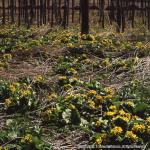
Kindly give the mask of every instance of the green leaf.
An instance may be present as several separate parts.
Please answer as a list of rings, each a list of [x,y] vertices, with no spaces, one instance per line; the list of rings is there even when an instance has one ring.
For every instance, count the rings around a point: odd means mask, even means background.
[[[134,112],[136,113],[139,112],[144,112],[148,110],[149,105],[145,103],[140,103],[136,105],[135,108]]]

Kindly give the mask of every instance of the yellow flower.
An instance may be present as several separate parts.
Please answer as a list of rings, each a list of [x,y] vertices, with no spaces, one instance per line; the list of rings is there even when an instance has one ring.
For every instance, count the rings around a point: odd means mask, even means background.
[[[127,131],[125,135],[125,137],[133,141],[134,142],[136,142],[138,139],[137,135],[135,134],[131,131]]]
[[[106,116],[111,117],[115,115],[116,113],[117,112],[109,111],[107,113],[106,111]]]
[[[97,94],[96,99],[101,103],[103,103],[104,102],[104,98],[102,96],[98,95]]]
[[[149,47],[145,44],[141,42],[137,42],[135,46],[135,48],[142,50],[144,50],[148,48]]]
[[[89,92],[88,90],[88,94],[89,96],[93,96],[97,94],[98,93],[94,90],[90,90]]]
[[[90,100],[87,102],[89,107],[93,109],[95,109],[95,102],[91,100]]]
[[[101,64],[103,65],[101,66],[110,66],[111,65],[109,61],[109,58],[107,58],[103,60]]]
[[[119,114],[122,115],[122,116],[126,114],[126,113],[122,108],[120,111],[119,109]]]
[[[123,129],[121,127],[117,126],[115,127],[112,129],[111,129],[110,133],[115,136],[120,135],[123,131]]]
[[[113,89],[112,89],[108,87],[109,88],[106,88],[104,89],[107,94],[111,95],[115,94],[114,93]]]
[[[106,100],[111,100],[113,97],[113,95],[112,95],[108,94],[110,95],[104,96],[105,101]]]
[[[139,118],[139,117],[135,115],[133,116],[132,117],[133,120],[138,120]]]
[[[72,44],[72,43],[68,43],[67,46],[67,48],[72,49],[76,47]]]
[[[112,41],[113,40],[109,39],[106,38],[102,40],[102,44],[105,46],[111,46],[112,45]]]
[[[11,99],[5,99],[5,103],[4,101],[6,107],[10,107],[13,103]]]
[[[28,134],[24,136],[21,140],[22,143],[32,143],[33,137],[31,134]]]
[[[105,122],[102,120],[97,120],[95,124],[96,126],[100,126]]]
[[[126,122],[129,122],[130,120],[130,118],[117,115],[117,116],[112,119],[113,121],[117,121],[115,120],[120,119]]]
[[[107,135],[106,133],[102,133],[98,138],[97,136],[95,143],[98,145],[102,144],[105,139],[106,141]]]
[[[64,98],[68,101],[69,101],[73,99],[74,97],[74,95],[70,94],[71,95],[68,95]]]
[[[25,97],[31,94],[31,91],[29,90],[24,90],[26,91],[21,91],[21,96],[24,97]]]
[[[17,88],[13,85],[10,85],[9,87],[11,92],[14,93],[15,93],[16,89]]]
[[[88,36],[87,34],[87,40],[94,41],[95,41],[95,37],[93,35],[89,34]]]
[[[150,124],[150,118],[149,116],[146,120],[146,122],[149,126]]]
[[[48,96],[48,100],[50,101],[57,98],[57,95],[54,93]]]
[[[134,107],[135,105],[132,101],[128,101],[126,104],[129,106]]]
[[[141,124],[135,123],[133,127],[132,126],[132,131],[136,132],[140,132],[141,133],[145,132],[145,125]]]
[[[12,59],[12,55],[10,54],[4,54],[3,57],[4,60],[7,61],[11,60]]]
[[[116,110],[118,108],[114,105],[112,105],[108,108],[111,110]]]
[[[96,144],[98,145],[102,144],[103,141],[101,137],[98,137],[96,140]]]
[[[72,104],[71,104],[67,107],[71,110],[73,110],[77,108]]]

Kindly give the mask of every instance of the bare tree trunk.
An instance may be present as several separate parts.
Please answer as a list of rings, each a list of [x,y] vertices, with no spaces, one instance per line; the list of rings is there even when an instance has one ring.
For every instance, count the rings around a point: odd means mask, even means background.
[[[82,21],[81,24],[81,34],[88,34],[89,32],[89,0],[80,0],[81,10]]]

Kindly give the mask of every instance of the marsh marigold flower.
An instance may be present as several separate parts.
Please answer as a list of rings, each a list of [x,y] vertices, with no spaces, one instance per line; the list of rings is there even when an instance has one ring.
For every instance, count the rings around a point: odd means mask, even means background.
[[[4,103],[6,107],[10,107],[12,104],[13,103],[11,99],[5,99],[5,102]]]
[[[138,139],[137,135],[135,134],[131,131],[127,131],[125,135],[125,137],[133,141],[134,142],[136,142]]]
[[[96,140],[96,144],[98,145],[102,144],[103,141],[101,137],[98,137]]]
[[[105,113],[106,116],[111,117],[117,114],[115,113],[117,112],[111,111],[109,111]]]
[[[22,143],[32,143],[33,138],[31,134],[28,134],[24,136],[21,140]]]
[[[116,110],[118,108],[114,105],[112,105],[108,108],[111,110]]]
[[[91,100],[90,100],[87,102],[89,107],[93,109],[95,109],[95,102]]]
[[[134,107],[135,106],[134,102],[130,101],[129,100],[126,104],[131,107]]]
[[[91,96],[93,96],[97,94],[96,90],[90,90],[89,92],[88,90],[88,95]]]
[[[112,135],[116,136],[121,134],[123,131],[123,129],[121,127],[117,126],[112,129],[110,130],[112,131],[110,131]]]
[[[97,95],[96,98],[100,103],[103,103],[104,101],[104,99],[101,95]]]
[[[136,132],[140,132],[141,133],[145,132],[145,125],[143,124],[134,124],[132,128],[132,131]]]

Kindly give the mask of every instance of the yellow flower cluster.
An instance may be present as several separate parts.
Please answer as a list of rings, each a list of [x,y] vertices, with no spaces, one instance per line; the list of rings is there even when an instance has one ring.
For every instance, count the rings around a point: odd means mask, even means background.
[[[52,100],[57,98],[57,95],[54,93],[50,94],[48,97],[48,101],[52,101]]]
[[[3,58],[5,61],[10,61],[12,59],[12,55],[10,54],[5,54],[4,53]]]
[[[66,30],[64,31],[60,33],[59,32],[59,36],[57,36],[53,42],[53,44],[58,44],[56,45],[60,44],[64,44],[68,42],[69,42],[69,40],[72,34],[70,31]]]
[[[144,50],[148,48],[148,45],[141,42],[137,42],[135,46],[136,49]]]
[[[131,107],[134,107],[135,106],[134,102],[130,101],[126,102],[127,105]]]
[[[95,107],[95,102],[91,100],[88,100],[87,105],[88,103],[88,105],[91,109],[95,109],[96,105]]]
[[[108,136],[104,133],[101,134],[101,135],[97,137],[95,142],[97,145],[101,145],[103,142],[107,137]]]
[[[137,132],[144,133],[145,131],[145,126],[146,125],[142,124],[135,123],[132,128],[132,131]]]
[[[95,124],[95,125],[99,127],[100,126],[106,122],[103,120],[97,120]]]
[[[31,92],[28,88],[27,90],[21,90],[21,96],[24,97],[25,97],[31,94]]]
[[[117,126],[115,127],[112,129],[111,129],[110,133],[114,136],[120,135],[123,131],[123,129],[121,127]]]
[[[12,83],[9,87],[10,91],[14,94],[17,89],[18,87],[19,89],[20,83],[16,82],[14,83]]]
[[[21,140],[22,143],[32,143],[33,139],[33,136],[30,134],[28,134],[24,136]]]
[[[93,96],[97,94],[97,91],[95,90],[91,90],[89,91],[88,92],[88,96]]]
[[[127,131],[125,135],[125,137],[129,139],[134,142],[136,142],[138,139],[137,135],[135,134],[131,131]]]
[[[111,120],[116,121],[118,119],[120,119],[126,122],[129,122],[130,119],[127,117],[123,117],[118,115],[118,116],[115,117]]]
[[[120,119],[126,122],[129,122],[131,119],[131,114],[129,113],[127,113],[123,110],[119,110],[118,115],[113,118],[112,120],[114,121],[118,119]]]
[[[116,112],[112,111],[109,111],[104,114],[109,117],[113,117],[115,114],[116,116]]]
[[[109,88],[105,88],[104,91],[105,91],[107,95],[105,96],[104,97],[105,100],[111,100],[113,98],[114,94],[114,93],[113,89]]]
[[[102,40],[102,44],[105,46],[111,46],[113,44],[112,39],[105,38]]]
[[[67,46],[67,48],[71,49],[75,48],[75,45],[71,44],[73,43],[68,43]]]
[[[101,145],[103,141],[101,137],[98,137],[95,142],[97,145]]]
[[[110,67],[111,65],[109,58],[104,59],[101,63],[101,65],[106,67]]]
[[[10,107],[13,103],[12,99],[8,98],[10,99],[5,99],[5,102],[4,103],[6,107]]]
[[[104,99],[101,95],[97,95],[96,97],[96,101],[97,100],[99,101],[97,102],[104,103]]]
[[[109,88],[104,88],[105,92],[110,95],[114,95],[114,90],[113,89],[108,87]]]
[[[113,105],[112,105],[108,108],[111,110],[117,110],[117,106]]]
[[[95,41],[95,36],[91,34],[83,34],[81,37],[82,41],[83,40]]]

